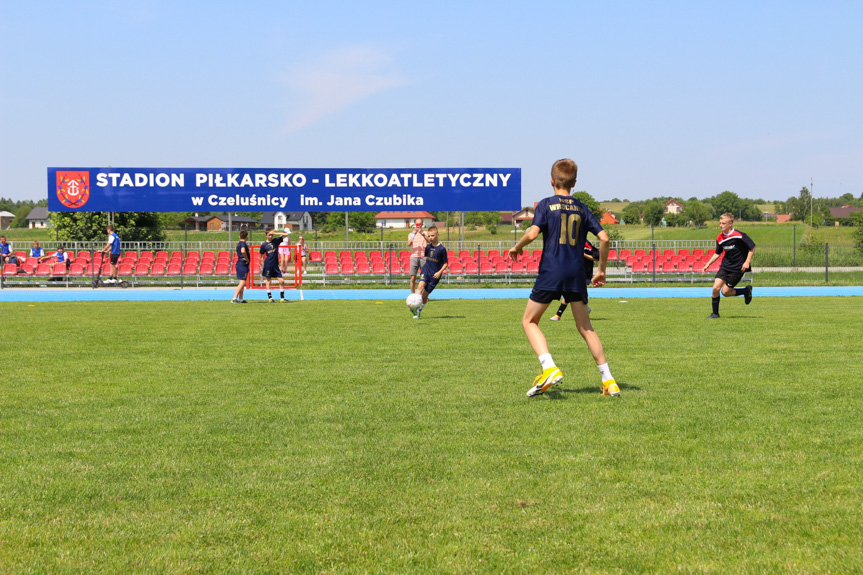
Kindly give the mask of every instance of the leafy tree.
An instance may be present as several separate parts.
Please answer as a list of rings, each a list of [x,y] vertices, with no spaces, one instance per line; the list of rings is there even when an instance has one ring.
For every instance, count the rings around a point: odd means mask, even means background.
[[[376,225],[376,221],[373,212],[348,212],[348,226],[355,231],[363,233],[374,232]],[[321,229],[326,232],[332,232],[345,229],[345,212],[328,212],[326,220]]]
[[[665,214],[663,205],[657,201],[650,201],[645,205],[643,217],[643,221],[645,225],[650,226],[650,225],[657,226],[660,224]]]
[[[584,203],[588,209],[589,208],[598,221],[602,218],[603,211],[598,201],[596,201],[587,191],[577,191],[572,194],[572,197]]]
[[[484,212],[473,211],[475,212],[466,212],[465,217],[465,225],[480,226],[485,226],[494,225],[500,222],[500,213],[492,211],[493,212],[482,211]]]
[[[800,191],[797,197],[792,197],[787,200],[786,205],[788,212],[793,214],[793,219],[805,222],[810,219],[811,207],[813,203],[811,193],[808,188],[804,186]]]
[[[641,206],[635,203],[631,203],[625,207],[622,214],[622,218],[625,223],[630,225],[637,224],[641,222]]]
[[[11,222],[10,227],[15,228],[22,228],[27,227],[27,217],[33,209],[31,206],[24,205],[15,210],[15,219]]]
[[[375,231],[376,225],[375,212],[351,212],[349,215],[349,226],[357,232],[366,233]]]
[[[689,220],[683,212],[679,213],[671,213],[665,214],[665,219],[668,226],[673,227],[685,227],[688,223]]]
[[[107,238],[105,229],[108,224],[108,214],[104,212],[53,212],[51,216],[52,224],[55,228],[59,239],[65,241],[94,241]],[[116,212],[114,219],[114,226],[122,241],[165,241],[165,236],[161,219],[158,213],[150,212]]]
[[[729,213],[736,214],[738,209],[740,206],[740,198],[734,193],[730,191],[725,191],[712,198],[712,204],[717,215],[720,216],[725,213]]]
[[[696,200],[691,200],[685,205],[684,214],[688,221],[692,221],[695,226],[699,229],[712,215],[712,211],[708,205]]]
[[[610,225],[603,229],[608,233],[610,241],[619,241],[624,240],[624,236],[620,225]]]

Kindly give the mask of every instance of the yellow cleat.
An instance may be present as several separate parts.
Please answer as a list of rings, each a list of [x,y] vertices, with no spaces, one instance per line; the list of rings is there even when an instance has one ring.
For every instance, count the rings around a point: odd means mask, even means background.
[[[551,367],[544,370],[540,375],[535,378],[533,387],[527,391],[527,397],[531,397],[541,395],[553,385],[559,384],[563,379],[562,372],[556,367]]]
[[[609,396],[620,397],[620,391],[619,387],[614,379],[612,379],[602,383],[602,396]]]

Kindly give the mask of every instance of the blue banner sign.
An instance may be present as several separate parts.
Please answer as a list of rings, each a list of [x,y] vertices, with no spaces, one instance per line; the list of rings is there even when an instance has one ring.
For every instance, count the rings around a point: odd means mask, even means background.
[[[106,168],[48,168],[48,190],[49,210],[54,212],[87,211],[211,212],[242,211],[496,211],[518,210],[521,206],[521,168],[347,169]]]

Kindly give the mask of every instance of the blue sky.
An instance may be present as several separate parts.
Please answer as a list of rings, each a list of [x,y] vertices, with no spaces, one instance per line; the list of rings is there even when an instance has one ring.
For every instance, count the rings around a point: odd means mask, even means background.
[[[521,167],[524,205],[549,194],[549,166],[560,157],[573,157],[580,167],[577,187],[600,199],[643,199],[656,196],[707,197],[728,189],[744,197],[783,201],[813,180],[816,197],[863,193],[863,3],[859,2],[439,2],[177,2],[145,0],[67,2],[0,0],[0,197],[45,199],[47,166],[321,168]]]

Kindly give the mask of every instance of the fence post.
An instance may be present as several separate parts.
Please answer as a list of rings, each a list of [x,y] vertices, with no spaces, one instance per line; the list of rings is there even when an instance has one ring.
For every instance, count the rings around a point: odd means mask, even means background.
[[[825,243],[825,283],[829,283],[829,243]]]
[[[793,264],[792,266],[794,269],[795,272],[797,267],[796,262],[796,225],[794,225],[793,228]]]
[[[481,258],[481,245],[477,243],[477,272],[478,284],[481,283],[481,266],[480,262]]]

